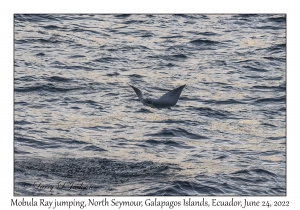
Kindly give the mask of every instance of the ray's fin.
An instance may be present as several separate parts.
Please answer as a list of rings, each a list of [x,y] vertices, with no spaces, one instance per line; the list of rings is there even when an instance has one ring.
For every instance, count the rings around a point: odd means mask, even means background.
[[[127,85],[131,86],[137,95],[140,101],[142,102],[143,100],[143,95],[141,91],[137,88],[129,84]]]
[[[177,102],[183,89],[186,85],[183,85],[175,89],[168,92],[162,96],[160,98],[156,100],[156,104],[157,103],[164,106],[172,106],[176,105]]]

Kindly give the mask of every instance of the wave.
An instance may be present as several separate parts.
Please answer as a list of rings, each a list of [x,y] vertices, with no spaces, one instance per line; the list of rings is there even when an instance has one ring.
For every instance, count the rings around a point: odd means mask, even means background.
[[[44,29],[49,30],[54,30],[65,29],[67,28],[62,28],[56,25],[46,25],[48,26],[43,26]]]
[[[131,16],[131,14],[118,14],[114,16],[117,18],[127,18]]]
[[[51,84],[46,84],[44,85],[39,85],[23,87],[17,87],[14,89],[16,93],[17,92],[23,92],[21,93],[30,92],[43,92],[41,91],[50,92],[68,92],[80,90],[84,90],[86,88],[82,87],[55,87],[55,85]]]
[[[280,96],[282,97],[267,98],[259,99],[254,101],[254,103],[266,103],[281,102],[286,102],[286,96]]]
[[[109,57],[103,57],[95,59],[92,61],[95,62],[98,63],[96,62],[103,63],[108,63],[113,62],[119,60],[119,58]]]
[[[285,44],[281,44],[273,45],[267,48],[264,49],[268,51],[268,52],[273,54],[276,53],[284,52],[285,54],[286,48],[286,44],[284,43]]]
[[[142,108],[136,111],[138,113],[154,113],[150,110],[145,108]]]
[[[252,28],[254,29],[269,30],[282,30],[283,29],[282,26],[276,26],[266,25],[264,26],[257,26]]]
[[[206,116],[212,118],[220,118],[218,119],[229,118],[231,115],[231,113],[226,111],[216,110],[214,110],[208,107],[201,107],[199,108],[190,108],[191,110],[195,110],[200,114],[198,115]]]
[[[207,100],[203,101],[206,103],[221,104],[246,104],[245,102],[237,100],[231,99],[227,99],[229,100]]]
[[[244,68],[248,69],[249,71],[260,72],[267,72],[269,71],[262,68],[258,68],[251,66],[241,66]]]
[[[41,56],[45,56],[45,53],[44,53],[40,52],[42,53],[37,53],[36,56],[39,57]]]
[[[286,91],[286,87],[285,84],[283,85],[275,86],[259,85],[252,86],[253,89],[270,90],[279,91]]]
[[[151,139],[153,140],[147,140],[146,143],[153,145],[158,145],[162,144],[164,145],[176,147],[190,149],[195,148],[191,146],[188,146],[182,142],[169,140],[155,140]]]
[[[53,37],[51,37],[47,39],[46,38],[42,38],[28,39],[15,39],[15,44],[28,44],[26,43],[33,44],[58,44],[63,43],[63,41],[58,39],[59,38]]]
[[[15,14],[14,17],[16,20],[21,21],[36,22],[42,22],[55,21],[59,21],[59,16],[55,15],[41,14]]]
[[[59,148],[60,146],[58,144],[52,143],[42,140],[35,139],[31,138],[16,136],[15,136],[14,140],[20,144],[24,146],[27,146],[35,148]]]
[[[265,59],[272,61],[279,61],[284,62],[287,60],[283,57],[272,57],[268,56],[270,57],[262,57]]]
[[[80,149],[82,150],[89,151],[94,151],[99,152],[108,151],[104,149],[93,145],[90,145],[86,146]]]
[[[208,36],[215,36],[219,34],[212,32],[205,31],[207,32],[200,32],[196,33],[199,35]]]
[[[268,20],[276,23],[286,23],[286,16],[281,16],[279,17],[274,17],[268,18]]]
[[[166,137],[186,137],[190,139],[208,139],[208,137],[204,136],[203,136],[189,132],[184,129],[180,128],[172,129],[163,128],[165,129],[163,129],[157,133],[149,134],[145,134],[145,136],[149,136]]]
[[[68,78],[57,76],[50,76],[52,77],[48,77],[47,80],[51,82],[70,82],[73,80]]]
[[[186,196],[205,195],[210,195],[208,196],[217,195],[221,195],[225,193],[218,187],[212,186],[189,181],[185,181],[177,180],[179,181],[174,181],[169,184],[172,186],[167,186],[152,192],[151,192],[146,195],[151,196],[151,195],[160,196]]]
[[[144,20],[128,20],[124,22],[122,23],[124,24],[141,24],[147,22]],[[141,36],[144,37],[150,37],[154,35],[150,33],[147,33],[147,36]]]
[[[220,43],[218,41],[214,41],[206,39],[202,39],[198,38],[200,39],[193,40],[189,42],[196,45],[215,45]]]
[[[253,175],[251,174],[255,175],[253,174],[260,175],[266,175],[274,177],[278,176],[276,174],[265,169],[255,168],[254,169],[250,169],[240,170],[237,171],[232,173],[233,174],[242,174]]]

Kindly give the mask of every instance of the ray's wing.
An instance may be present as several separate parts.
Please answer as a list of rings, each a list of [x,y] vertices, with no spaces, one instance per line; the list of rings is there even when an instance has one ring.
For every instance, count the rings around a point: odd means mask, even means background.
[[[143,96],[141,91],[137,88],[129,84],[133,89],[137,95],[140,101],[144,100],[143,99]]]
[[[168,92],[162,96],[158,99],[156,101],[157,104],[161,106],[172,106],[176,105],[176,104],[183,89],[186,85],[182,85],[184,86],[181,86],[175,89]]]

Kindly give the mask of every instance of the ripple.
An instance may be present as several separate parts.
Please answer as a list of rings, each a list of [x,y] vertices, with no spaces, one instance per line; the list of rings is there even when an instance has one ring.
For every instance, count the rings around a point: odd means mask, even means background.
[[[281,16],[279,17],[274,17],[268,18],[268,20],[278,23],[286,23],[286,16]]]
[[[56,148],[60,147],[59,145],[50,143],[48,142],[42,141],[44,140],[39,140],[31,138],[23,137],[15,137],[15,142],[17,142],[21,144],[22,145],[31,147],[36,148]]]
[[[42,53],[37,53],[36,56],[45,56],[45,53],[44,53],[40,52]]]
[[[255,100],[254,104],[255,103],[265,103],[280,102],[286,102],[286,98],[285,96],[281,96],[281,97],[270,98],[266,98]]]
[[[117,14],[119,15],[115,15],[115,17],[120,18],[127,18],[131,16],[131,14]]]
[[[262,68],[256,68],[252,66],[243,66],[243,68],[247,68],[245,69],[256,72],[267,72],[269,71]]]
[[[251,88],[256,89],[269,90],[280,91],[286,91],[286,89],[285,85],[273,86],[262,86],[256,85]]]
[[[256,168],[254,169],[240,170],[233,173],[231,174],[245,174],[252,175],[250,174],[266,175],[274,177],[275,176],[276,178],[276,174],[264,169]]]
[[[191,108],[189,109],[196,110],[199,112],[200,116],[201,115],[213,118],[227,118],[232,115],[231,114],[230,112],[218,110],[214,110],[208,107],[202,107],[198,108]]]
[[[163,189],[161,189],[155,192],[150,194],[150,195],[169,196],[176,196],[180,195],[182,196],[201,195],[219,195],[224,194],[224,192],[216,187],[200,184],[194,182],[184,181],[173,181],[170,187],[167,187]]]
[[[56,76],[52,76],[46,79],[51,82],[68,82],[73,80],[71,79],[62,77]]]
[[[108,151],[104,149],[93,145],[88,145],[90,146],[86,146],[81,149],[83,150],[92,151],[90,150],[100,152],[104,151]]]
[[[183,136],[190,139],[208,139],[208,137],[204,136],[203,136],[189,132],[184,129],[180,128],[174,129],[169,129],[165,128],[163,129],[157,133],[150,134],[146,134],[146,136],[150,136],[165,137],[181,137]]]
[[[44,85],[40,85],[24,87],[18,87],[14,89],[16,92],[20,92],[24,93],[29,92],[39,92],[43,91],[50,92],[67,92],[80,90],[84,90],[86,88],[80,87],[72,87],[74,88],[66,87],[57,87],[53,84],[46,84]]]
[[[215,36],[219,34],[212,32],[205,31],[207,32],[201,32],[197,33],[200,35],[209,36]]]
[[[145,108],[142,108],[136,111],[138,113],[154,113],[150,110]]]
[[[146,143],[148,143],[152,145],[158,145],[162,144],[164,145],[176,147],[190,149],[195,147],[185,145],[183,142],[179,142],[170,140],[147,140]]]
[[[190,43],[197,45],[214,45],[219,43],[219,42],[206,39],[198,39],[190,41]]]
[[[57,30],[61,28],[55,25],[46,25],[48,26],[43,26],[44,29],[49,30]]]

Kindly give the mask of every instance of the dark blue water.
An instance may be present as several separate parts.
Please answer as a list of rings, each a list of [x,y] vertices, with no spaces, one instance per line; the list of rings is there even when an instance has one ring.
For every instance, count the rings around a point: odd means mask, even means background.
[[[286,15],[235,15],[15,15],[14,60],[14,159],[14,195],[253,195],[286,195]],[[157,98],[166,92],[181,85],[187,84],[176,106],[171,109],[154,109],[142,105],[128,83],[140,88],[146,95]]]

